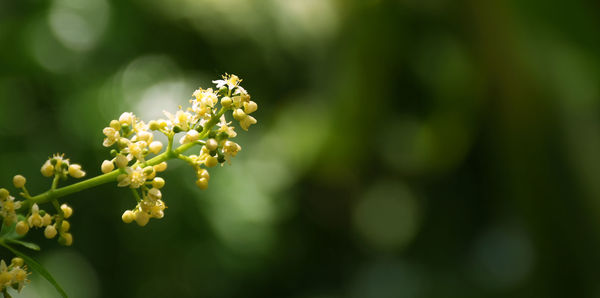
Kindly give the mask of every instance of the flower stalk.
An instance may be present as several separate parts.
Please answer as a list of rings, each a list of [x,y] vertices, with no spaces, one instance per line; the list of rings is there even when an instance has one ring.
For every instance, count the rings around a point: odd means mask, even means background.
[[[227,120],[226,113],[231,112],[230,116],[239,122],[239,126],[244,130],[257,122],[250,114],[257,110],[257,104],[250,100],[250,95],[240,85],[241,79],[234,75],[225,75],[222,80],[213,81],[217,88],[199,89],[194,92],[190,107],[185,110],[181,108],[174,114],[164,112],[168,119],[156,119],[146,123],[137,118],[133,113],[125,112],[118,119],[112,120],[103,130],[104,135],[103,146],[113,148],[110,152],[113,158],[103,162],[100,168],[103,174],[79,182],[64,186],[59,186],[59,182],[70,178],[80,179],[87,175],[81,166],[72,162],[63,155],[55,154],[44,163],[40,171],[42,175],[53,179],[49,190],[34,196],[30,195],[25,185],[27,180],[21,175],[16,175],[13,179],[13,185],[21,191],[22,200],[16,200],[5,188],[0,188],[0,217],[4,220],[0,236],[0,244],[10,241],[31,248],[39,248],[36,244],[15,240],[24,236],[32,229],[44,227],[44,236],[49,239],[56,238],[60,244],[68,246],[73,243],[73,235],[69,232],[70,224],[67,220],[74,211],[66,204],[60,204],[59,199],[72,194],[104,184],[117,182],[117,187],[129,187],[136,204],[134,208],[123,213],[122,221],[126,223],[136,222],[140,226],[145,226],[151,218],[161,219],[166,208],[161,189],[165,186],[165,180],[156,175],[167,169],[167,161],[180,158],[193,167],[197,175],[196,185],[203,190],[208,187],[210,176],[207,169],[230,162],[242,148],[232,140],[237,134],[233,126]],[[8,283],[2,283],[2,272],[7,268],[1,260],[0,269],[0,292],[6,293]],[[154,133],[163,133],[168,139],[164,152],[162,143],[154,139]],[[39,205],[50,203],[56,211],[55,215],[42,209]],[[174,148],[174,139],[177,134],[182,134],[178,147]],[[201,147],[197,154],[186,155],[193,147]],[[22,288],[25,280],[18,279],[18,291]]]

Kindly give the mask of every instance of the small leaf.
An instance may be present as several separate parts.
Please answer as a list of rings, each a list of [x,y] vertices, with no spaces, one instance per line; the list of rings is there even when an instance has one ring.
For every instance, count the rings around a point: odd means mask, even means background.
[[[40,246],[34,243],[28,242],[12,239],[4,239],[8,242],[18,244],[30,249],[38,251],[40,250]]]
[[[29,266],[40,274],[50,282],[56,289],[61,295],[63,297],[67,298],[67,295],[61,287],[52,276],[42,265],[38,263],[30,257],[18,251],[2,241],[0,241],[0,245],[1,245],[8,249],[16,255],[24,259]]]

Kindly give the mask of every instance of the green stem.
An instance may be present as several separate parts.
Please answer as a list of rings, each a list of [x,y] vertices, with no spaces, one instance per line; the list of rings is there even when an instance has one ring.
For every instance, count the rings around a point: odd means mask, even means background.
[[[59,188],[55,188],[58,181],[59,180],[55,178],[53,182],[53,187],[48,191],[32,197],[25,201],[22,208],[28,209],[33,203],[41,204],[49,202],[56,199],[94,187],[111,182],[115,182],[119,175],[124,173],[123,169],[118,169],[111,172],[94,177],[80,182]],[[169,143],[166,151],[143,163],[141,167],[153,166],[165,161],[179,157],[185,151],[198,144],[199,143],[194,142],[182,145],[173,150],[172,148],[173,140],[173,135],[169,134]],[[200,139],[206,137],[212,128],[219,120],[221,116],[225,113],[226,109],[221,108],[220,111],[205,124],[203,130],[200,134]]]
[[[132,194],[133,194],[135,198],[138,203],[141,202],[141,199],[137,190],[138,189],[131,188]]]
[[[58,174],[57,173],[54,177],[51,187],[52,190],[56,189],[58,185],[59,179],[60,178]]]

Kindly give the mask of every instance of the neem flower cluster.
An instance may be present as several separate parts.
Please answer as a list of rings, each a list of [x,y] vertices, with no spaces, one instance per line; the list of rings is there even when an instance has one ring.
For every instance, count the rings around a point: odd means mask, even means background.
[[[57,237],[59,243],[68,246],[73,243],[73,235],[69,232],[70,224],[67,219],[73,214],[72,208],[66,204],[60,204],[58,198],[103,184],[113,182],[119,187],[129,188],[135,200],[135,207],[123,212],[122,219],[125,223],[135,222],[144,227],[151,218],[164,218],[166,206],[161,190],[165,185],[165,180],[157,175],[167,169],[167,160],[180,159],[192,166],[196,173],[196,185],[203,190],[208,187],[210,178],[208,169],[231,161],[241,149],[240,145],[233,141],[237,134],[228,116],[236,120],[244,131],[257,122],[251,115],[258,107],[245,89],[240,86],[241,79],[234,75],[224,75],[221,80],[213,81],[217,88],[199,89],[194,92],[188,108],[184,109],[180,106],[175,113],[164,112],[165,118],[145,122],[129,112],[124,113],[117,119],[111,121],[103,130],[104,135],[103,146],[111,148],[111,158],[104,161],[100,167],[103,174],[68,186],[59,187],[59,183],[70,177],[80,179],[87,176],[80,165],[73,163],[62,154],[54,154],[41,166],[41,175],[54,179],[49,190],[33,197],[26,188],[26,177],[17,174],[13,179],[13,184],[23,199],[18,201],[7,189],[0,188],[0,215],[4,221],[0,237],[0,244],[22,257],[35,269],[41,266],[8,245],[19,244],[33,249],[38,245],[17,240],[33,229],[43,229],[44,236],[49,239]],[[0,290],[7,298],[7,289],[12,287],[20,291],[28,274],[22,258],[15,258],[7,268],[3,259],[0,263]],[[168,140],[164,151],[164,144],[155,138],[156,134],[164,134]],[[42,210],[39,205],[50,203],[54,208],[54,212]],[[185,155],[186,151],[195,147],[199,148],[195,154]],[[64,294],[50,276],[49,280]],[[179,144],[174,147],[176,135],[181,136],[176,140]]]

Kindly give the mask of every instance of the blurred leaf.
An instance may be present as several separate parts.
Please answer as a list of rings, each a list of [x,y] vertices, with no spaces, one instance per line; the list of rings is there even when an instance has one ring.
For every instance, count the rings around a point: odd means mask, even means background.
[[[9,239],[5,238],[6,241],[11,243],[18,244],[30,249],[38,251],[40,250],[40,246],[34,243],[17,240],[13,239]]]

